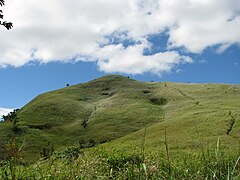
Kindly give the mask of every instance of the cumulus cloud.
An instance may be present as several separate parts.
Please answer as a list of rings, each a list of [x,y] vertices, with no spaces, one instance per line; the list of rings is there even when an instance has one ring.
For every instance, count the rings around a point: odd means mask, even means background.
[[[99,57],[105,57],[104,59],[100,59],[98,63],[100,69],[106,72],[112,73],[113,72],[124,72],[130,74],[141,74],[147,72],[151,72],[155,74],[162,75],[159,73],[166,72],[170,72],[177,64],[191,63],[192,59],[189,57],[180,55],[176,52],[172,51],[162,52],[151,55],[143,55],[144,49],[147,47],[143,44],[136,44],[138,45],[129,46],[126,48],[120,45],[118,47],[111,45],[105,47],[101,49]]]
[[[186,48],[190,52],[198,53],[202,52],[205,48],[216,45],[220,45],[218,52],[222,52],[227,49],[231,45],[240,42],[240,31],[238,30],[240,27],[240,2],[237,0],[205,0],[201,1],[195,0],[183,0],[174,2],[173,6],[170,2],[163,4],[167,6],[164,8],[169,14],[174,10],[174,20],[176,24],[170,28],[169,35],[169,47],[182,47]]]
[[[0,108],[0,119],[1,119],[3,115],[6,115],[10,112],[14,110],[12,109],[4,108]]]
[[[118,72],[134,74],[141,74],[146,72],[150,72],[159,75],[164,72],[169,72],[175,68],[178,64],[191,63],[193,60],[177,48],[184,48],[186,52],[200,53],[210,46],[219,46],[217,52],[222,53],[233,44],[240,43],[240,0],[204,0],[200,1],[196,0],[123,0],[71,0],[67,1],[61,0],[42,1],[36,0],[8,0],[4,9],[5,19],[11,20],[14,24],[14,28],[10,31],[1,28],[0,55],[0,67],[5,67],[9,65],[17,67],[21,66],[31,61],[38,61],[41,63],[46,63],[54,61],[96,61],[101,71],[110,72]],[[145,51],[152,48],[152,44],[148,39],[149,36],[160,35],[167,32],[168,38],[167,51],[147,55]]]

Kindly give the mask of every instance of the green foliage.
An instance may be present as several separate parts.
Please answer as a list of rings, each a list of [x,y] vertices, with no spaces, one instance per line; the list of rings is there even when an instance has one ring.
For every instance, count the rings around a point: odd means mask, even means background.
[[[45,160],[50,158],[52,155],[54,151],[54,145],[50,142],[48,142],[47,145],[42,147],[42,151],[40,153],[41,158]]]
[[[6,121],[14,121],[17,117],[17,111],[18,113],[19,109],[14,109],[13,111],[8,113],[7,115],[3,115],[3,120]]]
[[[143,162],[143,160],[141,156],[139,155],[126,155],[122,153],[119,153],[113,152],[113,154],[109,156],[106,156],[106,161],[109,167],[109,170],[116,171],[121,170],[130,166],[140,166]]]
[[[93,147],[97,144],[96,143],[94,139],[84,140],[86,139],[82,139],[80,140],[79,141],[79,147],[82,148],[88,148]]]
[[[89,146],[88,144],[88,147],[92,147],[95,146],[96,143],[94,139],[90,139],[88,142]]]
[[[57,152],[54,153],[53,156],[54,159],[65,159],[69,160],[73,161],[71,160],[76,160],[78,157],[79,159],[79,157],[82,152],[81,153],[81,148],[79,147],[70,147],[68,148],[67,148],[64,150]]]
[[[90,150],[86,150],[83,154],[79,148],[80,147],[73,147],[57,153],[55,152],[52,158],[37,163],[29,166],[18,165],[8,161],[1,162],[0,171],[0,179],[214,179],[228,179],[232,180],[240,178],[240,152],[234,151],[230,151],[226,154],[222,148],[221,150],[219,138],[216,147],[213,149],[201,149],[197,152],[193,151],[189,152],[170,152],[158,150],[158,152],[150,151],[146,152],[143,160],[142,155],[136,152],[129,154],[119,151],[114,150],[110,152],[103,149]],[[165,139],[166,146],[170,146]],[[201,151],[208,152],[203,155]],[[171,163],[168,162],[170,158]]]
[[[150,98],[150,102],[155,105],[165,105],[167,103],[167,99],[166,99],[162,97],[160,98]]]
[[[19,127],[19,122],[17,118],[16,118],[11,121],[12,123],[12,129],[14,132],[15,133],[19,133],[21,131]]]
[[[20,131],[19,125],[19,121],[17,115],[17,114],[19,110],[20,109],[14,109],[13,111],[9,113],[5,116],[4,114],[3,116],[3,120],[6,121],[10,121],[12,124],[12,129],[14,133],[19,133]]]
[[[24,146],[23,144],[21,145],[18,144],[20,143],[17,143],[15,138],[10,139],[4,146],[4,149],[5,159],[11,161],[15,163],[17,163],[21,162],[22,158],[22,154]]]
[[[163,143],[165,127],[166,127],[168,136],[169,151],[175,150],[184,151],[189,151],[194,150],[207,143],[211,147],[215,146],[216,137],[220,136],[222,140],[222,145],[227,149],[239,149],[240,145],[240,85],[208,84],[160,83],[154,82],[155,83],[140,82],[125,77],[114,75],[110,75],[85,83],[71,86],[61,89],[43,94],[37,97],[17,112],[17,121],[12,122],[8,120],[0,123],[0,160],[2,157],[4,144],[12,137],[16,137],[21,141],[26,141],[26,147],[22,157],[27,161],[33,162],[37,161],[47,142],[54,142],[54,150],[60,150],[79,145],[79,139],[81,148],[88,148],[92,146],[96,147],[100,146],[110,150],[113,148],[130,152],[140,146],[139,139],[142,139],[142,135],[145,127],[147,127],[145,141],[146,145],[144,151],[151,149],[166,149]],[[13,126],[16,126],[20,131],[13,132]],[[196,133],[196,126],[200,133]],[[199,138],[203,139],[200,145]],[[91,138],[94,142],[88,142]],[[108,95],[101,95],[104,93],[108,93]]]

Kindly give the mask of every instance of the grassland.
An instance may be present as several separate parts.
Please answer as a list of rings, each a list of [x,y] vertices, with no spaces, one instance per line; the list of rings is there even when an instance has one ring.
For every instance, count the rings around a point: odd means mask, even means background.
[[[154,151],[145,152],[144,137],[143,136],[141,149],[133,151],[129,154],[118,150],[114,150],[110,152],[102,148],[94,148],[82,150],[78,147],[73,147],[60,151],[52,153],[54,154],[48,159],[42,159],[31,165],[22,164],[16,161],[17,159],[13,158],[7,161],[0,161],[0,179],[132,179],[211,179],[215,180],[220,179],[225,179],[238,180],[240,177],[240,152],[235,152],[231,151],[226,154],[220,147],[220,140],[218,139],[216,143],[216,147],[212,149],[201,147],[198,152],[189,151],[184,153],[176,151],[171,153],[169,150],[167,140],[167,135],[164,140],[165,147],[165,151],[154,152]]]
[[[0,157],[4,158],[5,144],[8,144],[10,139],[15,138],[18,143],[24,145],[23,158],[25,162],[36,162],[40,157],[40,153],[45,149],[51,147],[57,152],[69,147],[78,147],[85,148],[93,146],[95,148],[85,149],[85,155],[66,166],[59,160],[54,161],[55,169],[62,167],[69,168],[68,177],[72,173],[71,166],[82,167],[82,159],[94,164],[94,157],[101,157],[98,162],[105,163],[104,167],[98,164],[94,168],[106,168],[97,175],[105,177],[104,173],[110,173],[111,167],[108,162],[108,158],[115,157],[112,152],[122,152],[116,154],[116,158],[130,159],[140,154],[141,164],[131,160],[122,160],[129,165],[113,173],[122,173],[120,177],[127,178],[126,173],[135,172],[144,172],[153,166],[160,167],[161,159],[165,159],[165,165],[171,169],[179,167],[179,175],[187,170],[188,164],[192,164],[185,178],[200,171],[198,178],[204,177],[207,159],[201,160],[206,156],[213,165],[207,169],[216,169],[216,163],[222,162],[221,177],[227,177],[231,174],[237,177],[235,170],[240,167],[235,165],[239,156],[240,142],[240,86],[223,84],[191,84],[160,82],[140,82],[122,76],[110,75],[85,83],[67,87],[38,96],[20,110],[17,116],[20,131],[16,133],[12,129],[12,122],[0,122]],[[163,168],[157,168],[154,178],[166,178],[171,175],[168,168],[160,173]],[[216,142],[220,142],[222,157],[218,160],[215,152],[216,148]],[[40,168],[48,168],[47,164],[53,161],[41,162]],[[169,165],[169,153],[174,161]],[[142,159],[143,150],[147,156]],[[146,157],[150,161],[155,163],[146,163]],[[90,167],[86,166],[86,171],[91,171]],[[104,153],[98,151],[104,148]],[[30,166],[29,172],[35,166]],[[200,166],[193,166],[194,162]],[[9,164],[3,167],[10,168]],[[55,171],[52,176],[57,176]],[[165,172],[165,176],[160,174]],[[178,157],[179,152],[182,156]],[[192,158],[188,158],[191,154]]]

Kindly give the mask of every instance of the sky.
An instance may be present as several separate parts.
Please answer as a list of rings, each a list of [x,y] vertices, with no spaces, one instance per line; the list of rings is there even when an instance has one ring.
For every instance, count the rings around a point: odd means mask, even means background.
[[[240,84],[240,0],[234,0],[113,0],[52,0],[43,2],[39,0],[6,0],[6,5],[2,8],[4,15],[4,20],[12,22],[14,27],[8,32],[4,27],[0,27],[0,116],[7,113],[15,108],[21,108],[39,94],[64,87],[68,84],[72,85],[88,81],[109,74],[118,74],[128,76],[141,81],[152,81],[161,82],[165,81],[193,83],[217,83]]]

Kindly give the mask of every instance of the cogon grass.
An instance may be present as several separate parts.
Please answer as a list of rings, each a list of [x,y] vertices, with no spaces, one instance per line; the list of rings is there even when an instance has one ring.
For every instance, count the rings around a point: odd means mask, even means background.
[[[10,161],[2,161],[0,169],[0,179],[231,179],[236,180],[240,178],[240,152],[226,152],[221,149],[220,142],[220,138],[218,138],[215,149],[204,149],[204,154],[202,149],[198,152],[178,152],[178,153],[169,150],[167,138],[167,133],[165,133],[164,145],[166,146],[165,151],[162,151],[157,154],[151,151],[144,151],[128,153],[122,151],[114,150],[110,152],[104,149],[97,148],[96,150],[90,149],[81,153],[77,159],[72,159],[69,163],[68,154],[66,157],[58,158],[51,157],[50,159],[40,161],[33,165],[28,166],[16,164]]]

